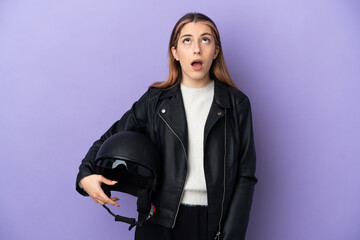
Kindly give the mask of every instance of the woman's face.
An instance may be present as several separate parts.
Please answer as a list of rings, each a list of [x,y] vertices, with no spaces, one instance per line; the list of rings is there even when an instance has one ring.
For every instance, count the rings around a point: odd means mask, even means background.
[[[182,84],[195,87],[200,87],[206,85],[210,80],[209,71],[213,61],[216,57],[219,51],[219,47],[215,46],[215,39],[209,26],[202,22],[190,22],[185,25],[180,32],[180,35],[177,44],[177,48],[172,47],[172,53],[175,59],[180,62],[182,73]]]

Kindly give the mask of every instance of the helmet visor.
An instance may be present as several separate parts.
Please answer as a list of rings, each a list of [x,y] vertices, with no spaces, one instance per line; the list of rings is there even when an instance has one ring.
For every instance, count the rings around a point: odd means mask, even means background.
[[[96,165],[100,168],[105,169],[112,171],[117,171],[117,169],[126,169],[126,170],[129,174],[142,176],[145,177],[151,177],[152,175],[152,171],[146,167],[140,165],[127,160],[111,159],[107,158],[105,159],[101,159],[100,158]]]

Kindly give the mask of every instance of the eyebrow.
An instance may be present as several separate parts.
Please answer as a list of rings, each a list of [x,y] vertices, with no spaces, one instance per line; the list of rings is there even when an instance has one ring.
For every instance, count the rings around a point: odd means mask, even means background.
[[[192,37],[192,35],[190,34],[186,34],[184,35],[179,38],[188,37]],[[202,36],[207,35],[212,36],[212,34],[208,33],[204,33],[200,35]]]

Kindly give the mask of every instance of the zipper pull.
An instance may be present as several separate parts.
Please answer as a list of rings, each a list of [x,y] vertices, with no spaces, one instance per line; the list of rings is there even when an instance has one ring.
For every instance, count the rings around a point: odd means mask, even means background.
[[[220,240],[220,236],[221,232],[219,231],[218,231],[214,239],[216,240],[216,239]]]

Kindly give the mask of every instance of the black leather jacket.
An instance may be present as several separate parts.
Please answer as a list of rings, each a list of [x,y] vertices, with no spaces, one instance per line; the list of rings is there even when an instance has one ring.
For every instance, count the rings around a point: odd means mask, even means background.
[[[238,240],[245,238],[254,189],[257,179],[254,174],[256,158],[254,143],[250,102],[247,96],[241,91],[233,88],[215,79],[215,86],[214,99],[204,128],[204,167],[208,198],[208,239]],[[155,88],[150,88],[132,107],[119,121],[115,122],[103,136],[93,144],[80,166],[76,185],[77,191],[84,195],[88,195],[79,186],[79,181],[86,176],[93,174],[95,156],[102,142],[114,133],[126,130],[143,132],[159,145],[163,156],[163,168],[160,185],[153,201],[157,209],[157,214],[150,220],[167,227],[174,227],[187,172],[187,152],[188,144],[187,125],[184,107],[179,84],[172,88],[167,90]]]

